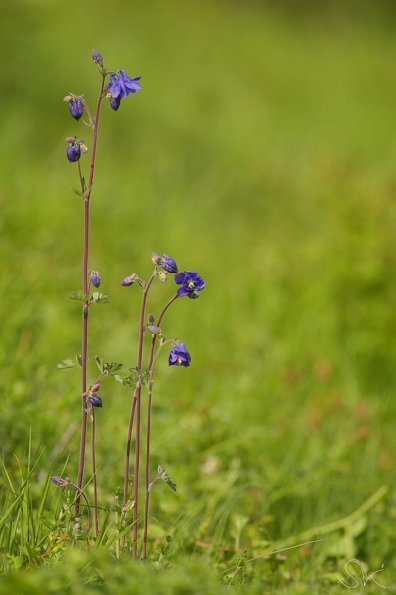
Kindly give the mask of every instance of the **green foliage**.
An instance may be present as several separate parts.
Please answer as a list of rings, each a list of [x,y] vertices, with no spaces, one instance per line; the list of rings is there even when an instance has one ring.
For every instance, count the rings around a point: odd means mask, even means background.
[[[346,556],[358,557],[372,572],[384,565],[381,582],[390,586],[396,573],[395,500],[396,281],[395,136],[395,99],[393,10],[383,3],[305,2],[288,9],[288,3],[152,2],[136,4],[80,3],[77,17],[68,4],[19,0],[2,9],[0,47],[6,69],[0,142],[1,176],[0,362],[2,385],[0,437],[4,461],[0,491],[0,539],[2,571],[0,593],[86,592],[222,592],[222,586],[253,593],[339,593]],[[160,463],[177,478],[178,490],[154,489],[150,501],[149,564],[133,566],[126,551],[115,552],[123,527],[112,495],[122,484],[122,461],[131,392],[107,382],[105,408],[97,413],[102,536],[86,553],[86,514],[75,528],[65,492],[48,483],[48,472],[74,477],[78,458],[77,418],[82,404],[77,372],[56,374],[57,361],[80,350],[81,307],[63,297],[80,284],[81,204],[69,193],[76,173],[65,157],[65,136],[84,129],[69,118],[61,99],[69,89],[93,101],[97,79],[89,54],[93,46],[102,52],[109,66],[142,73],[143,92],[115,112],[104,110],[92,202],[92,258],[113,300],[108,308],[93,308],[90,347],[101,354],[100,368],[134,387],[135,339],[130,329],[142,295],[136,286],[120,288],[120,280],[133,271],[146,277],[152,249],[173,255],[181,270],[195,267],[208,283],[197,308],[192,300],[179,300],[162,324],[164,335],[187,339],[193,366],[177,374],[159,359],[153,406],[152,477]],[[165,284],[156,283],[148,309],[156,316],[175,288],[171,276]],[[31,426],[33,452],[42,445],[46,449],[34,466],[25,447]],[[389,487],[369,510],[360,509],[383,486]],[[89,363],[90,384],[98,377],[94,358]],[[124,361],[127,377],[115,368]],[[62,367],[79,366],[72,357]],[[91,500],[91,482],[85,488]]]

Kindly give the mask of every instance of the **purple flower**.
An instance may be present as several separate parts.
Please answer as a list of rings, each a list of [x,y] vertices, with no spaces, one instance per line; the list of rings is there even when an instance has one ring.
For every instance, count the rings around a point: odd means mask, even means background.
[[[180,342],[181,343],[175,345],[170,352],[168,360],[169,365],[174,365],[188,367],[191,362],[191,357],[184,343]]]
[[[83,114],[83,105],[80,99],[81,98],[75,97],[77,98],[72,98],[69,103],[69,107],[70,113],[75,120],[79,120]]]
[[[62,485],[63,483],[63,479],[59,476],[52,476],[51,479],[52,482],[57,485]]]
[[[99,271],[91,271],[90,276],[90,281],[95,288],[99,288],[101,282],[101,278],[98,272]]]
[[[117,111],[120,105],[121,101],[121,97],[120,96],[118,97],[111,97],[109,103],[110,107],[115,111]]]
[[[81,156],[81,149],[80,144],[78,141],[75,141],[71,142],[67,149],[67,159],[71,162],[78,162]]]
[[[141,78],[140,76],[136,77],[130,78],[124,70],[120,70],[116,73],[111,73],[110,77],[110,81],[107,87],[108,92],[109,92],[112,98],[118,98],[122,99],[135,92],[141,90],[141,86],[137,81]]]
[[[176,263],[174,259],[173,259],[169,256],[165,254],[164,254],[160,261],[160,266],[166,271],[170,273],[176,273],[178,272],[178,268]]]
[[[91,55],[94,62],[101,66],[103,66],[103,58],[101,54],[95,50],[93,50]]]
[[[102,399],[98,396],[100,395],[92,395],[88,397],[87,401],[94,407],[102,407]]]
[[[177,291],[177,295],[180,297],[187,296],[193,298],[197,297],[199,295],[195,292],[203,290],[205,286],[205,282],[202,277],[195,272],[191,271],[184,271],[186,272],[177,273],[175,276],[175,282],[179,285],[183,285]]]

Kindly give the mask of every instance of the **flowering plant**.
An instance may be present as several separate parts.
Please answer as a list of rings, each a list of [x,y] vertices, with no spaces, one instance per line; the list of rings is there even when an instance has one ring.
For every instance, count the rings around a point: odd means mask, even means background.
[[[132,273],[120,281],[123,287],[137,286],[142,290],[136,365],[126,373],[122,371],[122,364],[116,362],[106,363],[99,356],[95,358],[100,374],[92,383],[88,383],[87,375],[89,316],[90,306],[108,302],[107,295],[98,291],[102,282],[100,272],[89,269],[89,246],[90,206],[94,177],[100,112],[105,99],[113,111],[118,111],[122,100],[142,89],[139,76],[129,77],[125,70],[107,71],[102,54],[93,50],[92,58],[100,73],[100,88],[95,110],[92,112],[84,96],[70,93],[65,97],[73,120],[84,122],[92,131],[88,182],[84,176],[81,158],[89,153],[88,145],[77,136],[66,138],[68,144],[66,155],[69,162],[76,164],[80,189],[74,191],[82,199],[83,217],[82,290],[70,294],[71,298],[82,303],[82,353],[73,360],[65,360],[59,365],[60,369],[81,366],[81,425],[79,461],[76,482],[58,475],[52,477],[53,484],[75,492],[74,501],[74,517],[79,518],[81,497],[86,503],[88,519],[86,532],[88,543],[91,526],[91,507],[87,495],[84,491],[84,481],[88,419],[90,423],[93,502],[95,537],[99,537],[100,527],[98,496],[98,477],[96,461],[96,410],[103,408],[103,400],[99,394],[103,380],[110,375],[132,391],[125,453],[123,498],[121,513],[123,539],[117,539],[117,550],[130,547],[126,537],[128,530],[132,530],[131,550],[134,558],[139,556],[139,501],[140,483],[141,433],[141,395],[143,386],[148,390],[145,450],[145,473],[143,529],[141,556],[144,560],[147,556],[149,497],[154,483],[163,479],[174,491],[177,486],[160,465],[155,476],[150,482],[151,412],[154,376],[159,355],[166,343],[172,345],[167,359],[170,366],[190,367],[192,357],[182,341],[166,338],[162,330],[162,323],[166,312],[177,299],[182,297],[197,298],[206,285],[203,278],[194,271],[179,272],[176,261],[167,254],[152,253],[153,272],[147,281]],[[157,319],[152,315],[146,316],[147,303],[149,292],[156,277],[163,285],[172,274],[176,285],[180,285],[164,306]],[[134,443],[133,493],[129,494],[131,469],[130,459],[134,432]],[[144,366],[144,338],[147,334],[151,337],[147,354],[147,360]],[[128,526],[129,510],[132,510],[132,521]]]

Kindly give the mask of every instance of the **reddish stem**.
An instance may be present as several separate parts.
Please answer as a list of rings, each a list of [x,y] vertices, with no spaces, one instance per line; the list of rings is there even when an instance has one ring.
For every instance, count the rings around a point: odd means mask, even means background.
[[[93,483],[93,493],[94,507],[94,511],[95,531],[97,537],[99,533],[99,511],[98,507],[97,484],[97,479],[96,456],[96,420],[94,408],[92,406],[91,421],[91,453],[92,461]]]
[[[100,109],[103,97],[105,79],[103,76],[96,110],[95,119],[92,125],[93,134],[92,145],[92,151],[88,187],[86,188],[82,177],[80,164],[78,161],[78,168],[82,194],[84,199],[84,219],[83,252],[83,289],[84,295],[88,295],[88,266],[89,244],[89,204],[90,200],[95,167],[95,162]],[[79,495],[76,501],[75,514],[79,515],[80,500],[80,496],[84,478],[85,455],[86,447],[87,419],[87,415],[85,397],[82,397],[82,409],[81,432],[79,463],[77,482],[78,493]],[[83,305],[82,340],[82,367],[81,382],[82,394],[86,393],[87,383],[87,359],[88,337],[88,311],[89,307],[87,299]],[[96,473],[94,473],[94,479],[96,482]],[[97,501],[95,505],[97,508]]]
[[[154,372],[161,344],[154,358],[154,351],[157,335],[153,335],[151,343],[149,358],[148,369],[150,376],[148,396],[147,417],[146,451],[145,480],[145,497],[144,520],[143,549],[142,558],[144,561],[147,557],[147,547],[148,525],[149,501],[150,492],[149,488],[150,484],[149,480],[150,458],[150,446],[151,424],[152,389],[152,386],[154,378]],[[177,299],[178,295],[177,294],[171,298],[162,311],[155,326],[159,327],[166,312],[173,302]]]
[[[133,498],[134,502],[133,515],[133,546],[132,550],[134,560],[137,556],[138,516],[139,482],[140,448],[141,403],[141,378],[139,378],[136,386],[134,398],[134,403],[131,410],[131,419],[133,414],[134,405],[136,405],[136,434],[135,455],[134,478],[134,493]],[[140,315],[139,338],[138,349],[137,372],[140,377],[141,375],[143,352],[144,327],[145,321],[145,314],[148,292],[154,278],[155,274],[153,273],[144,289]],[[128,433],[128,443],[130,439],[130,435]],[[128,477],[129,475],[129,467],[128,469]]]

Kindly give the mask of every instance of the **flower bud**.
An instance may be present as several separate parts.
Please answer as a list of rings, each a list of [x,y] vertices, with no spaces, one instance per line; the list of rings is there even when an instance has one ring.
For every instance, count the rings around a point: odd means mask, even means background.
[[[155,318],[153,314],[149,314],[147,319],[149,324],[153,324],[155,322]]]
[[[159,335],[161,332],[161,328],[155,325],[148,325],[146,328],[146,330],[150,332],[153,335]]]
[[[90,276],[90,281],[95,288],[99,288],[99,287],[101,283],[101,278],[98,272],[99,271],[91,271]]]
[[[170,273],[176,273],[178,272],[178,268],[176,263],[174,259],[169,256],[165,254],[164,254],[162,258],[160,260],[160,266],[166,271]]]
[[[69,109],[70,113],[74,119],[79,120],[83,114],[83,105],[80,98],[76,97],[75,97],[70,100],[69,105]]]
[[[101,66],[103,66],[104,61],[102,55],[98,52],[96,50],[92,50],[92,58],[95,63]]]
[[[94,383],[96,384],[92,385],[91,390],[90,388],[91,392],[97,392],[100,388],[100,383]]]
[[[155,252],[152,252],[151,258],[154,265],[160,265],[161,263],[162,258]]]
[[[67,151],[67,159],[71,162],[76,162],[80,160],[81,154],[80,144],[78,142],[74,141],[68,146]]]
[[[52,476],[51,479],[52,482],[57,485],[61,485],[63,482],[62,478],[59,476]]]
[[[88,402],[94,407],[102,407],[102,399],[97,395],[92,395],[88,398]]]
[[[139,279],[138,275],[136,273],[132,273],[130,276],[126,277],[121,281],[121,285],[124,286],[129,286],[131,285]]]
[[[109,101],[109,104],[112,110],[117,111],[120,105],[121,101],[121,96],[117,97],[111,97]]]

